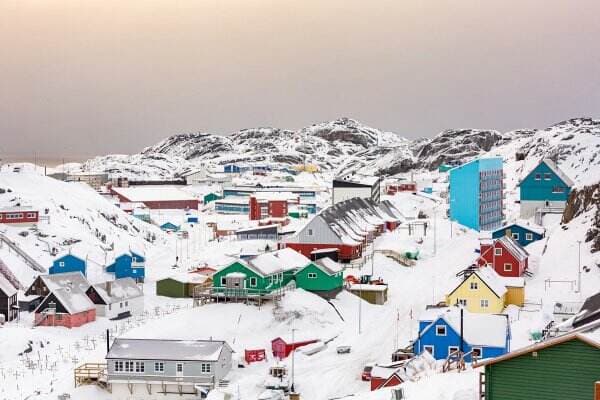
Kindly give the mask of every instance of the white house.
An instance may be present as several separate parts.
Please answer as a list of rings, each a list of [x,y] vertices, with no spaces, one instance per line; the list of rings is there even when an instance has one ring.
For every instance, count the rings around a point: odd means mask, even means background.
[[[117,318],[121,318],[142,313],[144,309],[144,299],[142,290],[136,283],[134,279],[128,277],[93,285],[85,292],[95,305],[96,309],[96,315],[106,317],[110,319]]]

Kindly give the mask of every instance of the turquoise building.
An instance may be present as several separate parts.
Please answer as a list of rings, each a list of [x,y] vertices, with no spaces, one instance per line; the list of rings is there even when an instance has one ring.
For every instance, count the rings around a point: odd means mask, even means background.
[[[548,159],[544,159],[519,183],[520,191],[520,214],[522,218],[529,218],[534,217],[537,211],[556,212],[561,212],[565,208],[568,197],[574,184],[572,180],[562,172],[552,160]]]
[[[503,162],[500,157],[476,159],[450,170],[449,175],[449,197],[450,219],[476,231],[485,230],[494,230],[502,225],[503,217]]]

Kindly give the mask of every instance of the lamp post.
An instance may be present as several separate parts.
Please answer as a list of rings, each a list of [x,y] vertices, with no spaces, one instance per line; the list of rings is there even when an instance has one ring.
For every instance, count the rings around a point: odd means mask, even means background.
[[[578,245],[578,287],[577,292],[580,293],[581,293],[581,274],[582,276],[581,267],[581,240],[579,240],[577,241]]]
[[[295,362],[295,348],[293,348],[292,351],[291,373],[291,383],[290,390],[293,394],[295,392],[294,385]],[[295,334],[296,328],[292,327],[292,344],[294,347],[295,341]]]

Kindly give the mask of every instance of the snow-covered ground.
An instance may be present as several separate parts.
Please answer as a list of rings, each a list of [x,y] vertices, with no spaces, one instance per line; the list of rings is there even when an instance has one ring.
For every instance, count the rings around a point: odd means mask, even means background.
[[[333,338],[326,349],[313,355],[296,354],[295,374],[296,386],[303,399],[320,400],[346,397],[358,400],[390,399],[389,390],[369,393],[369,384],[359,380],[364,364],[389,362],[392,351],[405,345],[416,336],[419,315],[427,305],[439,302],[458,281],[455,274],[475,260],[480,235],[446,219],[447,204],[440,195],[445,189],[445,175],[434,172],[415,171],[415,179],[432,181],[433,195],[398,194],[389,197],[405,215],[426,214],[429,225],[427,232],[417,230],[412,236],[403,228],[377,238],[375,249],[389,248],[401,251],[419,251],[420,258],[414,267],[407,268],[378,253],[358,271],[349,268],[347,274],[367,273],[384,279],[389,285],[388,302],[381,306],[371,305],[344,291],[330,304],[315,295],[299,290],[288,292],[278,306],[267,304],[259,307],[241,304],[214,304],[193,308],[191,299],[169,299],[155,295],[155,280],[179,271],[173,269],[176,255],[181,260],[179,270],[205,263],[212,266],[223,265],[241,252],[258,251],[275,244],[263,241],[214,241],[201,224],[185,228],[191,232],[187,241],[129,216],[83,184],[58,182],[26,168],[20,173],[0,171],[0,188],[10,188],[11,192],[0,194],[0,207],[21,203],[47,211],[48,220],[40,222],[37,231],[0,225],[2,231],[47,268],[51,265],[50,248],[87,254],[91,281],[105,280],[102,270],[105,260],[130,247],[142,248],[148,259],[144,314],[118,322],[100,318],[95,322],[73,329],[41,327],[32,328],[32,316],[23,312],[20,320],[0,327],[0,400],[31,399],[55,399],[58,394],[70,393],[73,399],[111,399],[110,394],[93,386],[73,388],[73,367],[86,362],[103,362],[107,328],[112,336],[197,339],[213,338],[226,340],[241,358],[246,348],[270,348],[270,341],[278,336],[289,336],[294,328],[299,336],[328,340]],[[576,281],[578,277],[578,239],[583,238],[591,217],[584,213],[563,228],[557,220],[546,219],[547,239],[528,246],[533,277],[526,279],[526,300],[533,305],[526,311],[511,310],[513,349],[531,344],[530,333],[541,329],[550,320],[553,303],[557,301],[580,301],[600,289],[600,255],[591,253],[587,243],[581,243],[581,264],[591,268],[582,274],[581,293],[575,293],[570,284],[547,281]],[[469,368],[460,374],[430,371],[418,380],[403,385],[408,399],[434,399],[475,400],[477,396],[477,372]],[[229,390],[245,399],[255,399],[267,374],[268,362],[231,370]],[[531,166],[531,161],[517,162],[512,154],[516,148],[512,146],[495,152],[511,160],[505,164],[509,220],[517,215],[515,184]],[[0,257],[27,287],[36,273],[6,247],[0,247]],[[300,184],[326,186],[327,178],[322,175],[302,174]],[[585,171],[571,170],[586,182],[600,179],[600,171]],[[160,218],[184,221],[181,212],[160,212]],[[340,355],[334,350],[339,344],[352,346],[351,354]],[[199,218],[211,219],[208,211]],[[24,231],[30,232],[25,238],[20,233]],[[69,245],[71,238],[80,241]]]

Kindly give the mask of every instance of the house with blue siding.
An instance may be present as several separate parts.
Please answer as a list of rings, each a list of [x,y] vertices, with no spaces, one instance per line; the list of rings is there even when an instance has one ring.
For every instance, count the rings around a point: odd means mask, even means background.
[[[545,237],[545,228],[543,227],[525,222],[517,222],[508,224],[492,232],[492,239],[499,239],[506,236],[511,238],[524,247],[533,242],[540,240]]]
[[[419,335],[414,344],[414,354],[420,354],[428,350],[436,360],[446,360],[451,353],[461,351],[464,355],[465,362],[500,356],[509,352],[511,338],[509,321],[507,315],[491,314],[481,314],[471,313],[458,307],[450,307],[446,308],[434,308],[426,310],[421,316],[419,322]]]
[[[58,257],[58,258],[53,261],[53,265],[49,269],[49,274],[53,275],[56,274],[70,272],[80,272],[86,277],[87,260],[82,257],[79,257],[73,254],[69,253]]]
[[[476,159],[450,170],[449,175],[449,197],[450,219],[477,231],[484,230],[489,231],[502,226],[503,216],[503,162],[501,157]]]
[[[549,212],[553,210],[560,212],[565,208],[568,197],[574,184],[572,180],[550,159],[543,159],[532,171],[521,180],[518,186],[520,187],[520,216],[523,218],[530,218],[535,216],[536,212],[545,210]]]
[[[132,278],[137,282],[143,282],[145,277],[145,257],[138,252],[129,251],[120,255],[114,259],[114,262],[106,267],[106,272],[115,274],[115,279],[127,278],[128,277]]]

